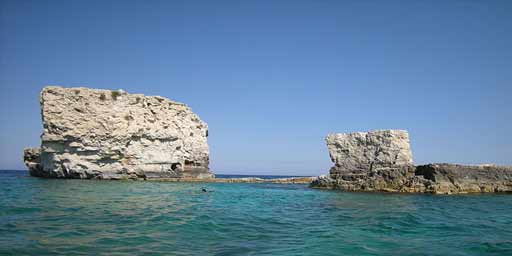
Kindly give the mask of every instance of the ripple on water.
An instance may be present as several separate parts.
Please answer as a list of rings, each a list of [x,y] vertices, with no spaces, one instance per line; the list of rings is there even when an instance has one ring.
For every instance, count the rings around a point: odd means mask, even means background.
[[[512,255],[512,195],[483,195],[445,196],[357,193],[348,193],[310,189],[303,185],[263,184],[227,184],[87,181],[71,180],[45,180],[4,173],[0,180],[0,254],[64,255],[71,254],[104,254],[127,255],[141,254],[182,255],[406,255]],[[201,193],[202,186],[215,192]]]

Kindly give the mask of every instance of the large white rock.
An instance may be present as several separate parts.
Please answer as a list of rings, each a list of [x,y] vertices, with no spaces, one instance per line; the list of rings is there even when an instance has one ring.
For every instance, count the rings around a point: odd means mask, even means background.
[[[336,169],[341,170],[354,172],[361,171],[371,171],[380,168],[384,168],[401,166],[413,164],[412,154],[410,148],[408,131],[403,130],[377,130],[379,131],[348,133],[331,134],[327,136],[326,140],[331,160],[335,163]]]
[[[415,176],[415,169],[413,165],[412,155],[409,143],[409,136],[406,130],[379,130],[377,131],[352,133],[344,134],[332,134],[327,136],[326,140],[331,159],[335,164],[330,170],[330,175],[320,177],[312,182],[311,186],[322,188],[339,189],[347,191],[382,191],[405,192],[431,192],[432,182],[420,176]]]
[[[66,178],[96,178],[109,179],[138,178],[144,179],[159,178],[179,178],[183,177],[202,178],[210,178],[214,176],[209,170],[209,150],[207,142],[208,127],[187,105],[156,96],[145,96],[141,94],[129,94],[121,90],[115,91],[84,88],[68,88],[49,86],[42,90],[40,100],[44,130],[42,136],[40,156],[35,156],[36,150],[26,150],[25,161],[34,176]]]
[[[312,187],[339,189],[347,191],[384,191],[407,192],[424,192],[428,190],[431,183],[430,181],[415,175],[415,170],[413,164],[412,155],[409,143],[409,136],[406,130],[377,130],[379,131],[348,133],[331,134],[327,136],[326,141],[331,159],[334,163],[329,176],[322,176],[318,178],[311,183]]]

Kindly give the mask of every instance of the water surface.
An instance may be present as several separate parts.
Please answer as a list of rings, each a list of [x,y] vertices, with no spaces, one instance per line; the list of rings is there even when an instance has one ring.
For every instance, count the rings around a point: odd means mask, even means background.
[[[512,195],[496,194],[453,196],[412,195],[375,193],[351,193],[310,189],[305,185],[271,184],[172,183],[164,182],[72,180],[51,180],[28,177],[26,172],[0,171],[0,254],[63,255],[97,254],[104,255],[360,255],[512,255]],[[201,192],[203,187],[212,192]]]

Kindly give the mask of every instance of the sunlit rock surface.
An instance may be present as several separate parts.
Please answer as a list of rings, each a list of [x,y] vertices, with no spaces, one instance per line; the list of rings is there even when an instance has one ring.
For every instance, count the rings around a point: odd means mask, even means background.
[[[169,178],[212,178],[213,174],[209,170],[209,150],[207,142],[208,127],[187,105],[156,96],[145,96],[141,94],[129,94],[121,90],[115,91],[84,88],[67,88],[50,86],[43,89],[40,96],[41,110],[44,130],[41,139],[41,149],[25,149],[25,162],[33,176],[60,178],[138,179]]]
[[[334,134],[327,136],[326,140],[331,159],[335,165],[330,169],[329,175],[320,176],[311,183],[312,187],[344,190],[349,191],[375,191],[398,192],[413,192],[443,194],[449,194],[483,192],[512,192],[512,168],[489,165],[485,166],[478,166],[443,164],[431,164],[414,167],[413,163],[408,132],[403,130],[379,130],[381,131],[363,132],[344,134]]]
[[[336,164],[330,172],[332,177],[343,175],[348,171],[356,173],[363,172],[370,172],[385,168],[398,168],[404,166],[409,166],[413,164],[412,154],[409,143],[409,136],[406,130],[383,130],[381,131],[365,132],[361,132],[345,134],[332,134],[327,136],[326,141],[331,160]]]
[[[424,182],[428,183],[428,181],[415,178],[413,162],[409,141],[409,136],[407,131],[401,130],[381,130],[377,131],[349,133],[345,134],[332,134],[327,136],[326,141],[331,160],[334,164],[328,176],[321,176],[316,180],[312,182],[312,186],[351,191],[386,191],[419,192],[425,190]]]
[[[471,193],[486,192],[512,192],[512,167],[492,165],[464,165],[442,163],[432,164],[417,166],[415,173],[433,182],[431,190],[443,194]]]

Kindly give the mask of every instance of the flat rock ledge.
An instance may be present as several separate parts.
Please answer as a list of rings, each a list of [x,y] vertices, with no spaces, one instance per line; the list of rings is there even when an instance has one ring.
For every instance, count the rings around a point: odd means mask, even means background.
[[[440,164],[430,164],[417,166],[415,170],[415,175],[422,177],[426,180],[430,181],[431,185],[429,192],[445,194],[470,193],[499,192],[512,192],[512,167],[508,166],[486,165],[463,165],[442,163]]]
[[[147,96],[140,94],[130,94],[120,90],[107,90],[84,88],[67,88],[56,86],[48,86],[43,89],[40,96],[41,112],[44,130],[41,136],[41,146],[37,148],[27,148],[24,152],[24,161],[32,176],[48,178],[105,179],[147,179],[176,178],[209,179],[214,177],[209,168],[209,148],[207,143],[208,127],[187,105],[157,96]]]
[[[158,179],[158,181],[177,182],[203,182],[210,183],[208,182],[215,183],[263,183],[286,184],[310,184],[319,177],[294,177],[286,178],[264,179],[256,177],[244,177],[242,178],[205,178],[201,179],[189,178],[166,178]]]
[[[327,136],[326,140],[331,159],[335,163],[328,175],[323,175],[312,181],[310,186],[316,188],[336,189],[347,191],[372,191],[418,193],[451,194],[494,192],[512,192],[512,167],[508,167],[492,165],[462,165],[442,163],[413,166],[412,154],[409,144],[409,136],[406,130],[381,130],[380,131],[352,133],[346,134],[335,134]]]

